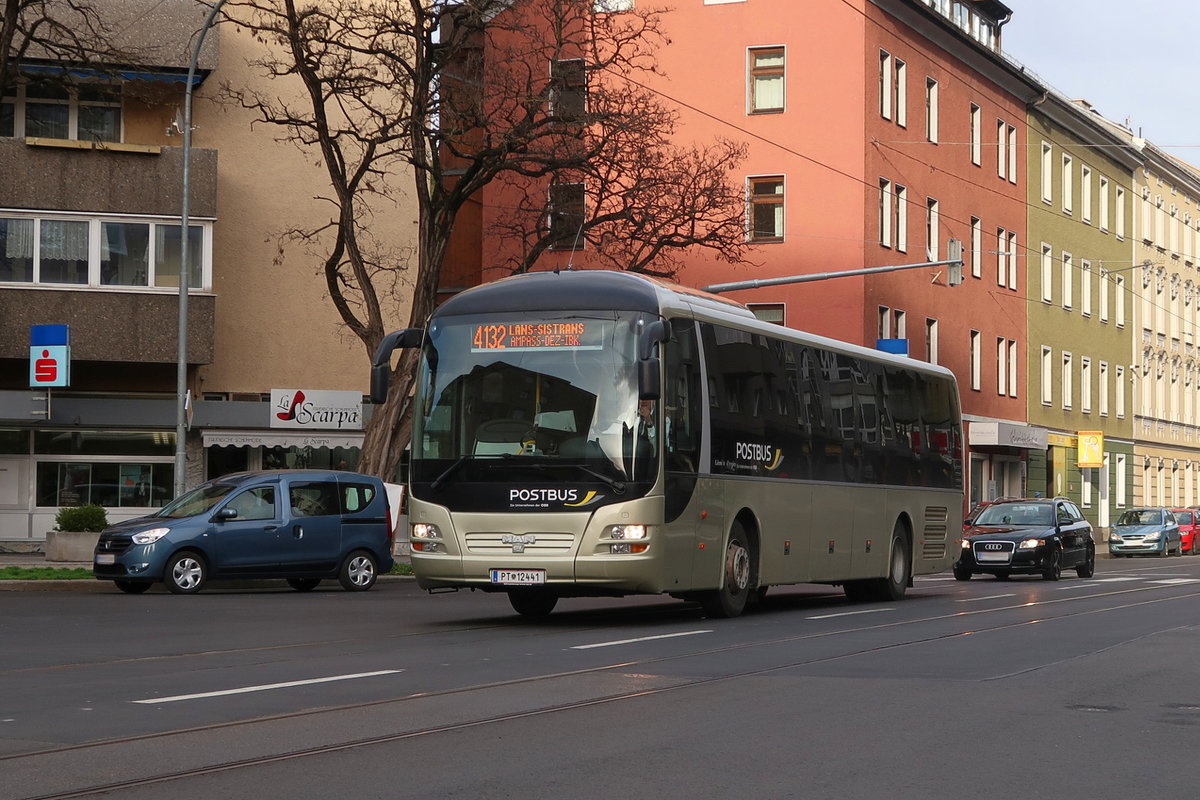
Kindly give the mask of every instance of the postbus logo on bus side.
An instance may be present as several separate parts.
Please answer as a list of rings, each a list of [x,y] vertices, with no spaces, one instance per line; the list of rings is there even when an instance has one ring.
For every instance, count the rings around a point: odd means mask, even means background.
[[[766,471],[774,471],[782,464],[783,454],[782,450],[768,444],[736,442],[736,460],[743,462],[750,462],[763,466]]]

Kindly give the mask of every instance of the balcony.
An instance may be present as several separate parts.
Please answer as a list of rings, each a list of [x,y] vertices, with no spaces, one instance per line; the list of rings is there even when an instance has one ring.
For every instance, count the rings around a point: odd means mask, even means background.
[[[0,173],[0,195],[6,208],[113,214],[181,215],[182,148],[95,143],[61,140],[0,138],[0,163],[6,166]],[[216,216],[217,150],[192,148],[190,162],[191,216],[212,218]]]
[[[29,359],[29,325],[50,323],[71,325],[71,356],[73,361],[120,362],[146,364],[172,364],[177,357],[178,294],[103,290],[90,291],[7,286],[0,288],[0,358]],[[215,296],[190,294],[188,306],[188,363],[207,364],[213,361]]]

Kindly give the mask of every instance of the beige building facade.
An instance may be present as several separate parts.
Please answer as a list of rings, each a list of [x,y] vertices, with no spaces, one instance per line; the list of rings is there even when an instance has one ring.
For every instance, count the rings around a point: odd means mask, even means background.
[[[182,191],[182,121],[190,51],[210,7],[193,0],[113,0],[102,5],[131,48],[143,55],[138,66],[113,73],[66,72],[50,60],[24,62],[17,84],[4,88],[0,116],[0,356],[0,544],[42,541],[60,506],[93,502],[107,507],[110,521],[142,515],[171,498],[174,474]],[[296,90],[284,80],[267,80],[253,64],[264,46],[244,31],[218,24],[207,34],[194,83],[190,176],[187,386],[189,391],[186,478],[188,486],[224,472],[273,466],[354,467],[366,409],[369,357],[363,344],[347,331],[328,296],[320,254],[285,238],[287,230],[318,227],[333,216],[326,173],[319,162],[223,96],[222,86],[252,88],[278,97]],[[31,326],[69,325],[69,385],[34,385]],[[385,226],[374,234],[396,252],[405,252],[415,227],[415,210],[400,204],[374,210]],[[409,304],[402,291],[390,295],[389,324],[402,327]]]

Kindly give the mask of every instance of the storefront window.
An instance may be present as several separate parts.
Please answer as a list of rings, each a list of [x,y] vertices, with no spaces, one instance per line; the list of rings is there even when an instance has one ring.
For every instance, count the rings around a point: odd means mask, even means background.
[[[37,464],[37,505],[43,507],[70,506],[93,504],[111,508],[130,507],[161,507],[171,500],[173,492],[174,464],[161,463],[42,462]]]
[[[43,455],[54,455],[173,456],[175,448],[175,433],[162,431],[122,431],[67,430],[63,431],[36,431],[34,441],[35,453]]]
[[[29,453],[29,434],[27,430],[15,429],[0,429],[0,454],[10,455],[15,454],[21,455]]]

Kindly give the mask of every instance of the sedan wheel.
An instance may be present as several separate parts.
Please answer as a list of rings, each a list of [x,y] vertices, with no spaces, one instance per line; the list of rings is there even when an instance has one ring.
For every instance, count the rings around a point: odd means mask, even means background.
[[[1060,579],[1061,575],[1061,566],[1062,556],[1061,551],[1055,549],[1052,554],[1049,562],[1043,569],[1043,579],[1049,581],[1056,581]]]

